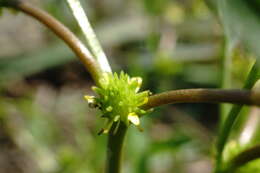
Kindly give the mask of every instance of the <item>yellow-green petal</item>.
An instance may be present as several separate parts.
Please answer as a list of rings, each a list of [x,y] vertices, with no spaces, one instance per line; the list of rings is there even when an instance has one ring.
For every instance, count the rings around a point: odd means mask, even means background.
[[[133,124],[137,126],[140,125],[140,120],[137,114],[133,113],[129,113],[128,116],[128,120]]]

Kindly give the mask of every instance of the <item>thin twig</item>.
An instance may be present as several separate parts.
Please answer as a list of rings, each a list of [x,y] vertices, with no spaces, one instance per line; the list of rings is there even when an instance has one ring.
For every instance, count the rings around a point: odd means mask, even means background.
[[[40,22],[46,26],[51,30],[69,46],[77,56],[81,62],[82,62],[93,78],[98,84],[99,78],[100,76],[102,71],[99,65],[93,57],[92,55],[84,45],[69,29],[57,20],[46,12],[38,8],[33,6],[26,2],[22,1],[17,1],[19,2],[14,5],[16,6],[9,6],[23,12],[28,15],[36,19]]]
[[[148,103],[143,107],[147,109],[151,108],[168,104],[185,103],[229,103],[238,104],[255,105],[260,106],[260,92],[251,91],[245,90],[241,90],[235,89],[231,90],[215,89],[182,89],[184,90],[179,90],[169,91],[151,96],[149,98]]]

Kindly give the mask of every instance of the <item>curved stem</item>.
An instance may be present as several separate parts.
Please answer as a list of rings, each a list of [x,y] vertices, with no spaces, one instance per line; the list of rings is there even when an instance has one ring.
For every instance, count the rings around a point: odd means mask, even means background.
[[[106,169],[105,173],[120,173],[121,171],[122,154],[122,150],[124,142],[125,134],[126,136],[127,129],[126,125],[124,123],[120,123],[120,125],[116,133],[114,135],[114,130],[116,127],[116,123],[114,123],[109,133],[108,140],[107,148]]]
[[[227,167],[228,166],[223,172],[230,173],[234,172],[235,170],[251,161],[255,160],[260,158],[260,145],[257,145],[243,151],[236,156],[227,163]]]
[[[79,39],[65,26],[53,17],[46,12],[25,2],[21,1],[15,1],[18,3],[14,4],[10,4],[7,6],[23,12],[28,15],[36,19],[40,22],[46,26],[51,30],[68,45],[77,56],[79,59],[84,65],[91,75],[94,80],[98,83],[99,81],[99,77],[101,76],[102,70],[99,65],[93,57],[91,53],[89,51]]]
[[[148,103],[143,107],[147,109],[151,108],[168,104],[185,103],[223,103],[223,102],[228,103],[238,104],[255,105],[260,106],[260,92],[251,91],[245,90],[232,89],[228,90],[220,89],[182,89],[184,90],[179,90],[169,91],[154,95],[149,97]]]

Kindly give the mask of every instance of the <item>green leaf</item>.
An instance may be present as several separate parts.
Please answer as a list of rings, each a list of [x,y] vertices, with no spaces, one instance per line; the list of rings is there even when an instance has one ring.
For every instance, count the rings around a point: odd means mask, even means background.
[[[221,126],[217,143],[217,166],[216,170],[220,169],[224,147],[225,147],[230,134],[233,126],[243,106],[244,105],[234,105],[227,116],[227,117],[223,125]],[[257,64],[255,63],[251,70],[245,83],[243,88],[246,89],[251,89],[259,78],[260,78],[259,73],[259,71],[257,67]]]
[[[219,0],[217,6],[218,4],[218,10],[219,16],[224,28],[224,31],[228,39],[231,43],[235,41],[236,42],[242,42],[248,50],[254,54],[260,59],[260,17],[259,13],[260,14],[259,10],[257,10],[260,6],[256,6],[256,4],[259,4],[259,0],[250,1],[248,0]]]
[[[80,0],[67,0],[67,2],[72,12],[80,27],[84,34],[87,41],[88,45],[90,48],[91,52],[97,60],[99,64],[104,72],[112,72],[111,68],[108,61],[104,51],[103,50],[92,27],[84,10],[82,6],[81,5]]]

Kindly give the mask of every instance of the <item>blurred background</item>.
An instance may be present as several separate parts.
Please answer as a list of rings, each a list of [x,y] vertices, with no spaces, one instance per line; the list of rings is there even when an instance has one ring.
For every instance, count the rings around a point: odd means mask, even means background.
[[[67,46],[52,33],[36,21],[22,14],[4,10],[0,22],[0,173],[99,173],[104,170],[105,162],[106,135],[96,135],[104,123],[100,116],[99,112],[88,108],[87,102],[83,99],[84,95],[93,93],[90,88],[94,84],[86,70]],[[177,89],[190,88],[219,88],[222,84],[222,63],[224,44],[223,30],[215,11],[208,1],[198,0],[97,0],[81,0],[87,14],[108,57],[114,71],[118,72],[122,70],[133,76],[141,76],[144,82],[143,89],[148,89],[154,93]],[[212,172],[214,151],[214,144],[217,133],[220,111],[219,105],[213,104],[178,104],[159,108],[150,114],[142,118],[142,126],[145,130],[141,133],[135,128],[130,128],[127,136],[123,169],[123,173],[168,173],[172,172],[181,173],[207,173]],[[32,3],[46,10],[62,22],[81,38],[83,38],[79,28],[64,0],[31,0]],[[230,87],[235,88],[241,88],[252,63],[252,58],[239,46],[232,55],[234,65],[231,69],[232,80]],[[244,127],[242,122],[249,122],[245,119],[245,115],[259,115],[259,109],[245,107],[242,112],[243,116],[236,127],[236,133],[231,135],[236,140]],[[251,135],[251,141],[259,141],[260,135]],[[259,122],[259,118],[251,120],[251,123]]]

